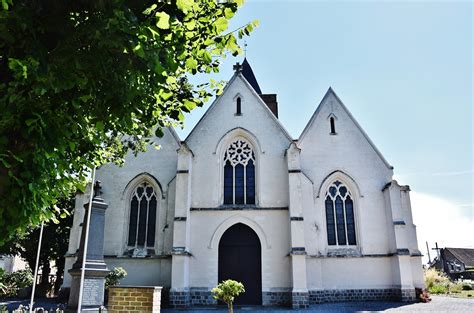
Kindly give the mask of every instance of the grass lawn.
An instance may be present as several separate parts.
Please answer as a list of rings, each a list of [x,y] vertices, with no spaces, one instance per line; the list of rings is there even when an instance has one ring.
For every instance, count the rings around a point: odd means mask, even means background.
[[[474,299],[474,290],[463,290],[459,293],[454,293],[446,294],[446,296],[458,298],[470,298]]]

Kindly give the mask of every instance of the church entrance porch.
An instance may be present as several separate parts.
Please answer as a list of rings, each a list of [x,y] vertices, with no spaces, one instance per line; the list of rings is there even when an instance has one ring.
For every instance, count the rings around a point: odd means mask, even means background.
[[[223,235],[219,243],[218,260],[218,282],[228,279],[232,279],[240,282],[244,284],[245,292],[235,299],[235,305],[262,305],[262,288],[261,257],[261,243],[256,233],[249,227],[241,223],[230,226]]]

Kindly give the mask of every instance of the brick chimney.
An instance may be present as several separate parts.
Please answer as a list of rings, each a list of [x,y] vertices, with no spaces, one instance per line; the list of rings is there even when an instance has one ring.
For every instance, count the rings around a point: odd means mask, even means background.
[[[277,95],[275,94],[260,94],[261,99],[265,102],[268,108],[272,111],[274,115],[278,118],[278,108]]]

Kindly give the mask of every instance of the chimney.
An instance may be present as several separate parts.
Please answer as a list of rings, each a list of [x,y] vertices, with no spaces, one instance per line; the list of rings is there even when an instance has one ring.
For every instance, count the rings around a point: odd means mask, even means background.
[[[268,108],[272,111],[274,115],[278,118],[278,110],[277,95],[275,94],[260,94],[261,99],[265,102]]]

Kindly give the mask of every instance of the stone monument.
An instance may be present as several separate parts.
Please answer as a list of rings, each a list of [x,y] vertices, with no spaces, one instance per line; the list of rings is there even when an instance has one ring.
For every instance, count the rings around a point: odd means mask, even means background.
[[[104,234],[105,212],[108,206],[100,196],[101,192],[101,186],[99,181],[96,181],[93,188],[94,196],[92,201],[87,250],[85,266],[85,270],[82,301],[82,309],[87,310],[99,309],[104,303],[104,297],[105,277],[109,271],[104,261]],[[81,269],[84,256],[84,247],[86,234],[88,207],[88,203],[84,205],[85,211],[80,244],[77,259],[72,268],[69,272],[72,277],[70,293],[67,312],[74,312],[78,309],[81,274]]]

